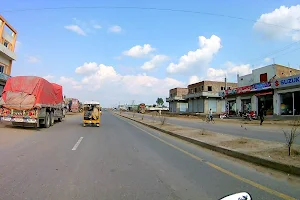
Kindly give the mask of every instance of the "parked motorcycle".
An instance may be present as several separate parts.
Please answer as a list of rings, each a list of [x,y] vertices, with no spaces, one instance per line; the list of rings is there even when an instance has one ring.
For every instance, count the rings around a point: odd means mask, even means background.
[[[229,117],[228,113],[221,113],[219,117],[221,118],[219,119],[229,118]]]
[[[243,115],[244,119],[249,119],[250,121],[254,119],[255,121],[257,119],[257,115],[256,112],[252,111],[248,112]]]

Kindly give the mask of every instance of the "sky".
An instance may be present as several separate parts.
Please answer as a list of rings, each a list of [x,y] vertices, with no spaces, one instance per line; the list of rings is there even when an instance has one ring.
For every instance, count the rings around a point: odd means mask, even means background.
[[[154,104],[158,97],[166,98],[169,94],[169,89],[177,87],[185,87],[189,84],[204,80],[224,80],[225,76],[232,82],[236,82],[237,74],[241,75],[250,74],[252,69],[271,64],[276,63],[300,69],[300,60],[297,58],[300,52],[300,1],[292,0],[269,0],[261,1],[257,0],[247,1],[230,0],[226,1],[216,0],[205,1],[193,0],[182,1],[176,0],[129,1],[113,0],[109,1],[95,0],[76,1],[70,0],[29,0],[25,1],[17,0],[10,0],[1,3],[0,13],[18,32],[16,52],[17,60],[13,63],[12,76],[25,75],[41,76],[51,82],[55,82],[62,85],[66,96],[84,100],[96,100],[101,102],[102,106],[109,107],[121,104],[141,103]],[[179,9],[185,12],[174,11]]]

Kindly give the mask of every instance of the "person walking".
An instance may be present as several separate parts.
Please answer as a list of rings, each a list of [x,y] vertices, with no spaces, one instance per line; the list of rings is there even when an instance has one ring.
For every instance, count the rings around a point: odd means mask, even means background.
[[[261,126],[264,120],[265,109],[264,108],[264,104],[262,104],[259,112],[260,120],[260,124]]]
[[[212,109],[210,107],[209,114],[209,118],[211,122],[213,118],[213,116]]]

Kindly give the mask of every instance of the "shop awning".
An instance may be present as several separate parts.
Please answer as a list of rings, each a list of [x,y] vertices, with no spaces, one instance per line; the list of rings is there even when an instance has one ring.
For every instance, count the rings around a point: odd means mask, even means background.
[[[271,91],[269,92],[263,92],[255,94],[255,96],[261,96],[273,94],[273,92]]]

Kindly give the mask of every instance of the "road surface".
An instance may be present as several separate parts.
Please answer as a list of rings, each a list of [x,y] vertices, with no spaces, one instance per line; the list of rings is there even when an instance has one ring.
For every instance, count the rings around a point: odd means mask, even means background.
[[[215,200],[227,194],[243,191],[249,192],[255,200],[260,199],[287,199],[291,197],[300,198],[300,186],[298,178],[292,178],[286,175],[272,176],[268,173],[258,171],[250,166],[240,164],[213,152],[208,151],[129,121],[104,111],[102,117],[102,127],[81,127],[81,116],[72,116],[48,129],[33,130],[29,129],[25,130],[14,128],[0,128],[0,135],[2,139],[18,133],[19,137],[10,138],[7,144],[0,147],[0,200],[39,199],[45,200],[56,199],[81,199],[85,200],[102,199],[126,199],[130,200],[137,199],[149,200],[158,199],[208,199]]]
[[[213,124],[205,122],[201,119],[197,120],[193,119],[192,120],[176,118],[172,117],[167,117],[166,123],[169,123],[185,127],[195,128],[202,129],[202,128],[209,131],[237,136],[245,137],[263,140],[279,142],[284,143],[285,139],[284,134],[282,130],[289,131],[291,129],[287,127],[281,128],[277,126],[275,127],[265,126],[256,126],[244,124],[242,128],[240,124],[224,123],[217,123]],[[157,117],[153,117],[145,113],[144,118],[157,120],[157,121],[161,120]],[[295,144],[300,144],[300,135],[295,140]],[[133,113],[125,112],[123,113],[132,116]],[[141,117],[142,114],[137,113],[134,115]],[[225,122],[226,118],[224,121]],[[300,132],[300,127],[299,130]]]

